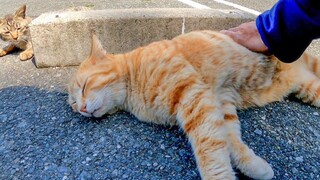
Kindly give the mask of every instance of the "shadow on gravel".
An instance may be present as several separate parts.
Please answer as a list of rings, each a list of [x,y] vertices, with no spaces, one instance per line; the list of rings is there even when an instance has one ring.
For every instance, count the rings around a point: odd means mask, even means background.
[[[0,89],[0,179],[200,179],[191,149],[186,138],[178,127],[167,127],[140,122],[127,112],[120,112],[98,120],[83,117],[73,112],[67,103],[67,92],[49,91],[27,86],[17,86]],[[255,151],[273,165],[277,179],[288,179],[298,177],[316,177],[319,164],[319,155],[315,155],[309,148],[314,148],[315,144],[309,144],[314,136],[309,128],[299,130],[299,127],[305,128],[301,124],[297,126],[298,116],[294,116],[295,112],[290,114],[291,110],[298,111],[299,116],[307,116],[301,113],[301,108],[307,109],[306,113],[312,112],[316,109],[299,104],[292,107],[286,104],[276,104],[261,108],[251,109],[247,111],[241,111],[239,115],[242,122],[244,139]],[[319,125],[313,126],[314,132],[319,132]],[[294,142],[305,141],[307,145]],[[240,174],[239,179],[248,179]],[[315,141],[319,145],[319,135]],[[284,123],[278,121],[285,117]]]
[[[175,178],[180,179],[199,179],[199,177],[190,147],[182,132],[176,127],[171,128],[140,122],[127,112],[119,112],[99,120],[86,118],[74,113],[67,103],[67,93],[43,90],[33,87],[22,87],[10,87],[0,90],[0,179],[60,179],[64,178],[75,179],[169,179]]]

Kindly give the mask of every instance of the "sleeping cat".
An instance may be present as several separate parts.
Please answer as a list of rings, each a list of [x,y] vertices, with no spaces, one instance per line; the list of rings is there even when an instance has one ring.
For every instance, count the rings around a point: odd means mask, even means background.
[[[24,50],[24,51],[20,53],[19,57],[21,61],[27,60],[33,57],[33,53],[32,44],[30,38],[30,32],[28,26],[28,25],[31,21],[31,18],[27,17],[26,16],[26,5],[24,5],[18,9],[14,14],[7,15],[3,18],[5,19],[0,19],[0,38],[4,41],[8,41],[9,45],[0,50],[0,57],[6,55],[11,52],[15,49],[19,49]]]
[[[142,121],[153,122],[159,124],[178,124],[184,131],[192,145],[198,168],[203,179],[236,179],[231,165],[236,167],[247,176],[257,179],[271,179],[274,173],[269,164],[263,159],[257,156],[241,139],[240,125],[237,114],[236,108],[243,109],[253,106],[261,106],[274,101],[279,101],[289,94],[294,93],[305,102],[308,102],[315,106],[320,106],[320,61],[306,53],[296,62],[289,64],[282,63],[274,57],[252,52],[239,45],[225,35],[212,31],[196,31],[181,35],[171,40],[166,40],[155,42],[127,53],[114,55],[106,53],[96,36],[93,36],[90,56],[83,61],[69,85],[69,102],[73,109],[85,116],[100,117],[120,109],[130,112]]]

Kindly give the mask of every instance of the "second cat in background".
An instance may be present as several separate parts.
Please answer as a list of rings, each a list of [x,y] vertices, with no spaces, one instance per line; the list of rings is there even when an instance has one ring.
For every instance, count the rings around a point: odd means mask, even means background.
[[[6,15],[3,19],[0,19],[0,38],[4,41],[9,42],[9,43],[6,47],[2,48],[0,48],[0,57],[4,56],[8,54],[16,49],[20,49],[23,50],[19,55],[20,60],[24,61],[27,60],[31,59],[33,56],[33,51],[28,24],[33,20],[29,17],[26,17],[26,5],[24,5],[18,9],[14,14],[10,14]]]

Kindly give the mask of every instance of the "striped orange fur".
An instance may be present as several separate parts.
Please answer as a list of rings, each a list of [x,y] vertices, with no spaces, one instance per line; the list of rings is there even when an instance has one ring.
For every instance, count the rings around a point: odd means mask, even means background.
[[[73,109],[85,116],[99,117],[113,112],[118,109],[129,111],[142,121],[153,122],[159,124],[178,124],[184,131],[188,137],[193,149],[202,179],[235,179],[232,164],[248,176],[258,179],[271,179],[274,174],[272,169],[268,163],[253,152],[241,139],[240,125],[236,109],[242,109],[252,106],[261,106],[274,101],[279,101],[291,93],[296,93],[299,98],[316,106],[320,106],[320,60],[305,53],[297,62],[286,64],[279,61],[274,57],[252,52],[234,42],[228,37],[220,33],[212,31],[197,31],[179,36],[171,40],[166,40],[155,42],[127,53],[114,55],[106,53],[96,36],[93,36],[91,54],[80,66],[74,77],[70,80],[69,89],[69,102]]]

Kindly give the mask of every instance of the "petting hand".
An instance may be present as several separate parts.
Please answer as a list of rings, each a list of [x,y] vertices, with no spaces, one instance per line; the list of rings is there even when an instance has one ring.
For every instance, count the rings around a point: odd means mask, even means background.
[[[221,33],[223,33],[229,36],[235,41],[241,45],[242,45],[251,50],[257,52],[267,52],[268,48],[267,47],[263,42],[257,29],[256,25],[254,21],[251,22],[245,23],[244,23],[237,27],[229,29],[230,30],[222,30]]]

